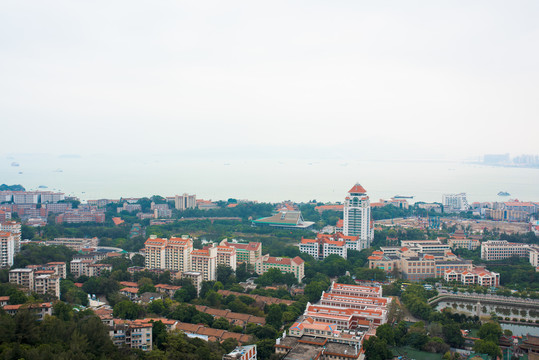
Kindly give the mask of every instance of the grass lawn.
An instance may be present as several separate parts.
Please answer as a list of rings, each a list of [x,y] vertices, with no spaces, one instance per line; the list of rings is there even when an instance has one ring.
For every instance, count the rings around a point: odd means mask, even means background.
[[[442,359],[443,354],[439,354],[421,351],[418,350],[411,347],[406,346],[404,347],[395,347],[391,348],[394,356],[403,356],[408,359],[423,360],[438,360]]]

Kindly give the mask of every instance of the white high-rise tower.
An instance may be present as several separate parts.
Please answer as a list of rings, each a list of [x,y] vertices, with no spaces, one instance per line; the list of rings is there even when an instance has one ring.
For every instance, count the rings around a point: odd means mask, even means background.
[[[343,220],[343,234],[349,236],[359,236],[360,244],[360,249],[369,248],[374,237],[374,230],[371,224],[371,211],[369,198],[366,194],[366,190],[359,184],[355,184],[353,188],[348,191],[349,195],[345,198]]]

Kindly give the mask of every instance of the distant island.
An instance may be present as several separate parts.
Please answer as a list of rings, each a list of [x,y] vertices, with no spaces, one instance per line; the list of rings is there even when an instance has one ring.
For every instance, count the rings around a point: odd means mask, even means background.
[[[21,185],[20,184],[12,185],[11,185],[4,184],[0,185],[0,191],[25,191],[25,188]]]
[[[496,195],[501,196],[510,196],[510,193],[503,191],[501,191]]]

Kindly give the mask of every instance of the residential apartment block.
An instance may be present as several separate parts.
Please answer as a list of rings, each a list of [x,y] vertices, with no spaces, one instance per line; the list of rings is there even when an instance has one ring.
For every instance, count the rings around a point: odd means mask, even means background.
[[[232,247],[236,249],[236,260],[237,264],[245,262],[254,266],[257,259],[262,256],[262,244],[259,242],[239,243],[237,242],[229,242],[225,239],[221,241],[220,245]]]
[[[255,265],[255,272],[260,275],[264,274],[266,272],[271,268],[275,268],[279,270],[284,273],[293,273],[297,280],[301,282],[304,276],[304,261],[298,256],[292,258],[272,257],[268,255],[264,255],[256,260]]]
[[[197,195],[190,195],[185,193],[182,195],[176,195],[174,199],[175,203],[175,208],[182,211],[188,209],[193,209],[197,207],[196,196]]]
[[[212,281],[217,279],[217,255],[218,249],[214,246],[207,246],[202,249],[196,249],[192,251],[191,256],[191,270],[196,271],[202,273],[204,281]]]
[[[8,268],[12,266],[14,262],[14,258],[16,245],[16,240],[12,233],[8,232],[0,231],[0,268]]]
[[[144,249],[145,255],[145,267],[148,269],[167,269],[181,271],[187,271],[191,270],[191,254],[193,250],[193,244],[192,239],[185,236],[179,238],[173,237],[169,239],[165,238],[158,238],[153,235],[146,240]]]
[[[222,264],[230,267],[235,271],[236,271],[237,265],[237,255],[236,248],[231,246],[220,245],[216,247],[217,249],[217,265]]]
[[[32,291],[41,294],[50,294],[58,298],[60,297],[60,280],[61,278],[58,274],[58,267],[53,270],[42,270],[33,266],[29,268],[12,269],[9,273],[9,282],[19,285],[26,289],[28,291]]]
[[[142,323],[138,321],[133,321],[117,319],[113,319],[112,324],[109,328],[109,334],[115,346],[123,347],[124,346],[145,351],[151,351],[153,346],[152,341],[153,327],[152,323]]]
[[[3,221],[5,222],[0,222],[0,232],[6,232],[11,233],[15,240],[14,245],[14,252],[15,254],[19,252],[20,250],[20,243],[22,239],[21,223],[20,222],[12,221]]]

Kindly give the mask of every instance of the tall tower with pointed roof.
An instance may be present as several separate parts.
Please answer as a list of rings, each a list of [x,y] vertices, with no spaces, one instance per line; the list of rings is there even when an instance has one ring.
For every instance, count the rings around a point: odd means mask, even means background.
[[[348,191],[349,195],[345,199],[343,214],[343,234],[349,236],[359,236],[360,240],[360,249],[369,248],[374,237],[374,231],[371,222],[371,214],[370,201],[366,191],[358,182]]]

